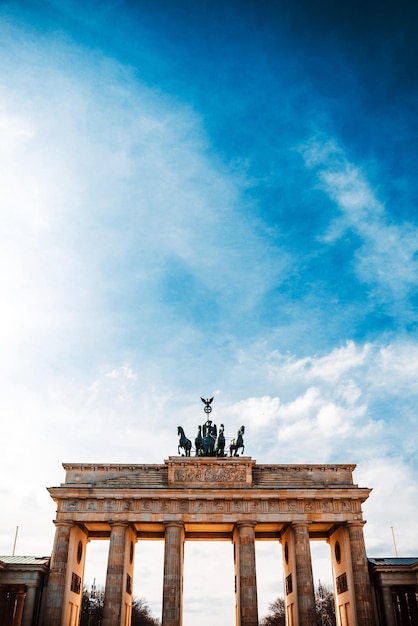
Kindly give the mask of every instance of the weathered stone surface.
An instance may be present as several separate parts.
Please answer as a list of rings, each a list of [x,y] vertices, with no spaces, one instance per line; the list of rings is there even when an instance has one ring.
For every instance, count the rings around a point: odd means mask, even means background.
[[[278,540],[287,545],[290,561],[285,565],[288,618],[294,626],[307,626],[313,622],[313,588],[309,539],[324,539],[335,545],[334,535],[343,543],[347,572],[349,607],[359,626],[371,626],[370,616],[372,609],[366,585],[367,566],[362,538],[362,505],[371,491],[353,484],[352,474],[355,465],[258,465],[249,457],[215,458],[201,457],[171,457],[160,465],[143,465],[65,464],[66,482],[48,490],[57,505],[57,524],[68,524],[83,531],[89,539],[111,538],[109,556],[107,589],[108,605],[104,623],[114,626],[124,626],[126,621],[123,606],[130,606],[126,597],[125,578],[134,574],[126,565],[129,543],[140,538],[152,538],[165,540],[163,608],[163,626],[181,626],[182,617],[184,541],[189,539],[228,540],[235,543],[235,564],[237,581],[236,626],[258,626],[254,540]],[[69,568],[65,564],[66,547],[58,536],[53,562],[60,563],[52,579],[49,626],[58,626],[59,606],[67,601],[63,589],[68,587]]]

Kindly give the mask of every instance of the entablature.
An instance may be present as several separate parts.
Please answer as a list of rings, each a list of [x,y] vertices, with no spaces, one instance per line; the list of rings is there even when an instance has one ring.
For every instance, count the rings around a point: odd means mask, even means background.
[[[275,489],[287,487],[334,486],[354,487],[352,473],[355,468],[354,464],[326,465],[288,465],[259,465],[249,457],[224,457],[220,458],[204,457],[169,457],[163,465],[149,464],[63,464],[66,474],[66,480],[60,487],[72,485],[82,487],[95,487],[99,486],[149,489],[156,488],[178,487],[185,488],[190,487],[196,489],[212,485],[218,489],[236,488]]]
[[[66,482],[58,487],[51,487],[49,491],[57,506],[57,521],[72,522],[99,536],[107,536],[110,523],[123,521],[134,525],[139,533],[144,533],[152,538],[154,533],[161,534],[164,524],[176,520],[187,525],[189,538],[213,530],[214,525],[222,528],[219,535],[232,533],[231,527],[238,522],[252,520],[258,525],[258,538],[265,538],[280,532],[283,525],[298,521],[308,521],[312,526],[312,537],[321,536],[334,525],[362,519],[361,505],[368,498],[370,490],[353,484],[352,475],[355,465],[258,465],[249,457],[216,458],[184,457],[170,457],[163,465],[65,464]],[[209,525],[212,529],[204,532]]]

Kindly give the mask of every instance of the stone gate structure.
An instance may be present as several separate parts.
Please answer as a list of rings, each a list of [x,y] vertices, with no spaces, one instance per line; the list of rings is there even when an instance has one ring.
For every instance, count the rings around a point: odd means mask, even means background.
[[[48,489],[57,506],[56,529],[43,623],[47,626],[74,626],[78,625],[82,595],[86,542],[96,539],[110,539],[106,581],[103,626],[130,626],[135,542],[142,539],[160,539],[165,541],[162,626],[182,626],[184,542],[190,540],[231,540],[234,546],[236,626],[258,626],[255,540],[281,541],[284,567],[286,620],[288,626],[316,626],[314,592],[309,540],[321,539],[329,542],[335,582],[337,615],[339,626],[376,626],[363,532],[362,503],[368,498],[370,491],[353,483],[354,465],[259,465],[249,457],[216,458],[194,457],[171,457],[160,465],[63,464],[66,474],[65,483]]]

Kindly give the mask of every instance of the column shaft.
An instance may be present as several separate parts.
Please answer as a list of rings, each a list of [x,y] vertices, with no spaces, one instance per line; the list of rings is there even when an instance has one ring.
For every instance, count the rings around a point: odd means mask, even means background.
[[[126,543],[126,532],[128,527],[128,523],[113,523],[111,529],[105,591],[102,626],[125,626],[122,622],[122,606],[124,594],[124,587],[125,583],[124,576],[124,570]]]
[[[17,594],[17,598],[15,612],[13,622],[13,626],[21,626],[24,606],[25,603],[26,591],[19,591]]]
[[[29,586],[27,589],[27,593],[25,601],[22,622],[22,626],[32,626],[32,623],[35,610],[35,604],[37,589],[33,586]]]
[[[393,607],[393,602],[391,588],[388,586],[382,586],[382,592],[383,606],[385,622],[386,626],[396,626]]]
[[[363,532],[363,528],[364,522],[348,522],[348,526],[353,573],[355,598],[358,626],[375,626],[375,620],[370,579],[367,561]]]
[[[258,626],[258,614],[257,595],[256,572],[255,541],[255,522],[238,522],[236,526],[234,535],[235,553],[236,598],[236,614],[237,626]]]
[[[297,597],[299,622],[299,626],[316,626],[316,616],[314,588],[309,538],[309,524],[304,522],[298,523],[293,522],[292,527],[294,532],[295,554],[296,577]]]
[[[184,553],[184,527],[182,523],[172,522],[174,523],[167,523],[165,529],[164,575],[163,590],[162,626],[182,626],[183,599],[183,575]]]
[[[56,530],[53,550],[51,560],[50,570],[47,589],[45,614],[44,619],[44,626],[61,626],[66,577],[68,554],[69,550],[70,534],[72,522],[55,522],[56,526]]]

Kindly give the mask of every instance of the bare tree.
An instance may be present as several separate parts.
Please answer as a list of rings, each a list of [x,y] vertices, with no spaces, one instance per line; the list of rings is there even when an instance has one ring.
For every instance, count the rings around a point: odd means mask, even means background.
[[[285,626],[285,604],[283,598],[278,597],[274,602],[269,605],[269,613],[260,621],[260,626]]]
[[[315,593],[315,599],[316,619],[318,626],[336,626],[335,607],[333,588],[327,585],[322,585],[320,581]],[[273,603],[269,605],[269,612],[260,622],[260,626],[285,626],[285,604],[283,598],[278,597]]]
[[[131,626],[160,626],[161,622],[156,618],[152,614],[150,609],[145,599],[143,598],[134,598],[132,605],[132,613]]]
[[[86,587],[83,591],[81,615],[80,626],[100,626],[102,622],[105,592],[103,588],[96,589],[94,584],[90,592]],[[133,598],[132,609],[131,626],[160,626],[161,622],[153,616],[148,604],[144,598]]]

